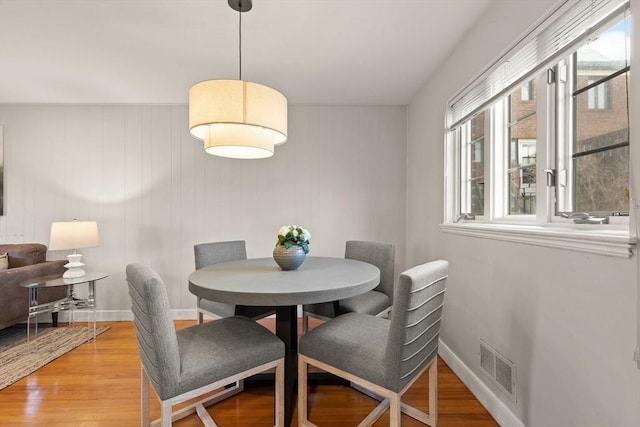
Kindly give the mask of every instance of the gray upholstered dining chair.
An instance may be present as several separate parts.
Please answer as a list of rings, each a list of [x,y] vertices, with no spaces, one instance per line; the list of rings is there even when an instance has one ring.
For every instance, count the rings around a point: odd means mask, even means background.
[[[383,317],[387,315],[393,303],[394,281],[395,247],[391,244],[378,242],[358,241],[347,241],[345,247],[345,258],[366,262],[374,265],[380,269],[380,282],[374,290],[352,297],[333,302],[305,305],[303,307],[303,332],[308,332],[308,318],[311,317],[328,320],[342,314],[350,312],[360,313]]]
[[[301,337],[298,357],[299,375],[298,404],[299,426],[313,425],[307,419],[307,368],[311,365],[343,378],[381,398],[382,402],[362,421],[361,426],[372,425],[390,407],[391,427],[400,426],[401,411],[430,426],[437,425],[437,350],[449,262],[438,260],[414,267],[401,274],[395,293],[395,298],[390,320],[357,313],[349,313],[324,323]],[[427,369],[429,378],[429,414],[425,413],[401,402],[401,396]]]
[[[149,379],[161,403],[161,426],[168,427],[174,421],[196,412],[206,426],[216,426],[205,407],[228,397],[226,390],[211,396],[210,392],[223,387],[227,384],[270,369],[276,369],[275,403],[275,419],[277,427],[284,425],[284,343],[265,328],[245,317],[237,316],[196,325],[176,331],[170,313],[170,308],[166,288],[160,276],[149,267],[139,264],[131,264],[126,267],[126,274],[132,306],[142,368],[141,373],[141,426],[149,426]],[[173,413],[172,406],[205,394],[208,396]]]
[[[194,245],[195,266],[196,270],[208,266],[224,262],[243,260],[247,260],[245,241],[239,240],[237,241],[231,241],[204,243]],[[198,297],[197,301],[198,323],[203,323],[204,313],[215,318],[222,318],[237,315],[242,315],[255,320],[266,317],[275,313],[274,307],[254,306],[244,306],[213,301]]]

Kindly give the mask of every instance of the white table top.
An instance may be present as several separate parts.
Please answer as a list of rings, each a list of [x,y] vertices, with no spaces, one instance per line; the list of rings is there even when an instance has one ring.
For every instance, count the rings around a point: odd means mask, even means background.
[[[364,262],[341,258],[315,257],[307,256],[301,267],[293,271],[282,271],[272,258],[260,258],[216,264],[194,271],[189,277],[189,290],[194,294],[204,298],[220,302],[245,305],[280,306],[316,303],[337,300],[357,295],[373,289],[378,285],[380,278],[379,268]]]

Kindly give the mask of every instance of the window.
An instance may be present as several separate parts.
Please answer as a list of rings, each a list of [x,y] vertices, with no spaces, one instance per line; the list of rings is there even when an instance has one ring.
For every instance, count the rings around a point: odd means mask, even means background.
[[[517,89],[506,97],[508,116],[506,122],[507,148],[508,152],[508,163],[506,171],[508,187],[507,192],[508,196],[508,215],[535,214],[536,208],[536,154],[537,124],[536,107],[534,90],[528,92],[529,99],[522,99],[522,90]],[[531,80],[522,87],[533,87],[533,81]]]
[[[484,153],[485,114],[482,112],[466,122],[460,127],[460,137],[463,149],[461,155],[461,166],[462,176],[460,193],[461,197],[460,204],[463,208],[463,212],[475,215],[484,215],[484,207],[485,175]]]
[[[447,183],[445,230],[462,229],[500,230],[501,236],[531,224],[539,235],[562,227],[585,235],[585,224],[608,224],[597,229],[613,233],[623,229],[618,255],[629,256],[629,249],[635,244],[629,239],[628,224],[629,204],[629,118],[627,101],[630,72],[629,43],[631,28],[631,19],[627,0],[594,0],[590,2],[565,3],[550,15],[549,21],[526,36],[474,82],[451,99],[446,110],[450,130],[447,139],[447,174],[456,178]],[[540,225],[549,228],[542,233]],[[447,223],[456,227],[447,229]]]
[[[556,190],[558,194],[558,212],[587,212],[608,215],[615,213],[629,214],[629,123],[627,99],[627,88],[630,68],[625,43],[630,17],[626,17],[609,26],[598,37],[596,41],[580,48],[558,66],[563,69],[567,63],[566,71],[570,77],[558,83],[560,95],[568,99],[559,110],[559,114],[572,124],[559,139],[559,181]]]

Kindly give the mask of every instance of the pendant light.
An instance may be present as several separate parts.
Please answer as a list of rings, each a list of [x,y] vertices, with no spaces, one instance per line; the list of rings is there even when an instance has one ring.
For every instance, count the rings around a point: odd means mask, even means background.
[[[207,153],[224,157],[244,159],[256,159],[269,157],[274,154],[274,146],[285,143],[287,139],[287,100],[281,93],[267,86],[242,80],[242,46],[241,42],[242,14],[252,9],[252,0],[228,0],[229,7],[239,12],[239,80],[208,80],[193,85],[189,92],[189,126],[191,135],[204,142],[204,148]]]

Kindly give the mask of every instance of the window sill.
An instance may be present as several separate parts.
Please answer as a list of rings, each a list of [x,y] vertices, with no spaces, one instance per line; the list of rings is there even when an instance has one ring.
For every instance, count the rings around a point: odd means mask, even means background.
[[[451,223],[441,224],[440,228],[446,233],[535,245],[539,246],[557,248],[615,257],[630,258],[636,246],[636,240],[629,235],[628,228],[594,225],[575,226],[571,227],[551,225],[528,225],[516,224],[468,222],[464,223]]]

